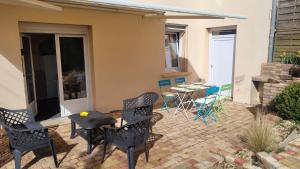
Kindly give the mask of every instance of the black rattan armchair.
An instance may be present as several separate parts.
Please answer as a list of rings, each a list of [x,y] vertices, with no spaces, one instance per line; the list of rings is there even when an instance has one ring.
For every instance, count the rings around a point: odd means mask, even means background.
[[[24,109],[20,110],[11,110],[0,108],[0,123],[5,129],[9,139],[9,144],[11,151],[12,149],[14,154],[15,160],[15,169],[21,169],[21,161],[22,153],[26,151],[30,151],[47,146],[50,146],[53,157],[54,158],[55,166],[58,167],[58,163],[54,146],[53,141],[48,135],[48,129],[43,127],[39,123],[35,123],[34,116],[31,110]]]
[[[134,151],[136,147],[141,146],[143,145],[145,149],[146,160],[148,163],[149,151],[149,150],[147,146],[147,141],[149,137],[149,131],[150,121],[152,117],[153,116],[145,116],[140,119],[132,123],[129,123],[125,125],[120,128],[105,128],[104,147],[102,163],[104,161],[105,157],[107,144],[112,144],[121,149],[127,151],[128,164],[128,168],[131,169],[135,169]]]
[[[153,107],[154,103],[157,101],[158,97],[159,97],[157,93],[151,92],[147,92],[135,98],[127,99],[123,101],[123,109],[121,119],[121,126],[123,125],[123,121],[124,119],[127,123],[131,123],[142,116],[147,116],[152,115]]]

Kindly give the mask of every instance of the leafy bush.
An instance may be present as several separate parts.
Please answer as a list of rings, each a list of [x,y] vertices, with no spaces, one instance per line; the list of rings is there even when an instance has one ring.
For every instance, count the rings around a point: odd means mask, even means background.
[[[255,120],[246,131],[245,136],[245,140],[247,145],[250,150],[256,153],[259,152],[264,152],[264,151],[268,152],[273,150],[275,143],[275,136],[271,125],[269,125],[265,120],[261,120],[260,118],[256,120]]]
[[[283,92],[277,96],[275,98],[272,103],[272,107],[273,107],[280,117],[286,120],[292,120],[298,123],[300,122],[300,83],[293,83],[283,90]]]

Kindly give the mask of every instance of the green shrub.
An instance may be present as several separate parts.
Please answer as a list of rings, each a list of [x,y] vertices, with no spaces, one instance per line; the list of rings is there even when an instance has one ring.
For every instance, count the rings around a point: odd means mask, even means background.
[[[273,101],[272,106],[281,118],[285,119],[286,120],[292,120],[298,123],[300,122],[300,83],[293,83],[283,90],[283,92],[277,96],[275,98]]]
[[[275,146],[275,137],[274,132],[271,125],[268,124],[268,122],[259,118],[260,119],[255,120],[246,131],[245,134],[245,140],[247,145],[250,150],[256,153],[259,152],[269,152],[273,150]]]

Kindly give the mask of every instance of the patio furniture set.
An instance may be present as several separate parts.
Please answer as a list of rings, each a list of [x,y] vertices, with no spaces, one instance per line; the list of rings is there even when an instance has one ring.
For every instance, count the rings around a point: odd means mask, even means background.
[[[176,106],[175,115],[179,112],[184,113],[185,117],[189,120],[189,112],[196,109],[196,114],[194,118],[196,120],[200,118],[203,120],[206,125],[208,125],[208,117],[210,117],[213,121],[217,121],[217,113],[224,110],[224,105],[226,100],[230,98],[231,93],[232,89],[232,84],[226,84],[219,87],[214,85],[210,85],[204,82],[198,82],[187,84],[185,77],[178,77],[174,79],[175,83],[173,85],[170,79],[159,80],[158,83],[160,90],[161,97],[163,98],[163,104],[161,110],[165,110],[170,113],[169,107],[170,103]]]
[[[71,139],[79,135],[87,140],[87,154],[91,153],[94,145],[101,142],[103,139],[104,148],[102,156],[102,162],[104,162],[106,153],[107,145],[110,144],[114,145],[118,148],[127,151],[128,163],[128,167],[131,169],[135,169],[134,152],[136,147],[140,146],[144,146],[146,159],[148,162],[149,150],[147,146],[147,141],[152,130],[151,127],[151,120],[153,113],[153,106],[158,98],[158,94],[151,92],[147,92],[135,98],[124,100],[124,108],[122,112],[122,122],[121,127],[115,127],[116,120],[108,115],[104,113],[92,111],[89,111],[87,116],[81,116],[80,113],[68,116],[71,121]],[[44,127],[39,123],[35,121],[34,116],[31,110],[24,109],[20,110],[11,110],[0,108],[0,124],[5,128],[9,141],[10,150],[13,152],[15,159],[15,169],[21,169],[21,158],[23,153],[45,147],[50,146],[55,165],[57,168],[59,166],[53,141],[48,134],[48,129]],[[81,127],[76,129],[76,124]],[[125,120],[127,123],[123,124]]]

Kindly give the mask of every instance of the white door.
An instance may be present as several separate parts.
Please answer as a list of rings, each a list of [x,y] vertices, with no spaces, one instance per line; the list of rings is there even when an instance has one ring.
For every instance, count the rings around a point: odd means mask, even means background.
[[[86,36],[76,35],[61,35],[57,34],[55,38],[56,40],[57,64],[58,70],[59,86],[60,100],[61,116],[67,116],[71,114],[78,113],[82,111],[89,111],[89,89],[88,72],[86,68],[88,67],[87,57],[86,40]]]
[[[211,35],[210,45],[209,64],[209,83],[215,85],[220,86],[225,84],[229,84],[233,83],[233,66],[234,62],[235,46],[235,34],[231,34],[227,35]]]
[[[35,115],[37,114],[36,96],[35,87],[34,71],[32,54],[31,47],[31,41],[30,36],[28,36],[24,34],[22,34],[21,37],[21,46],[22,50],[21,55],[22,53],[23,74],[25,82],[25,88],[27,104],[27,108],[32,110]]]

